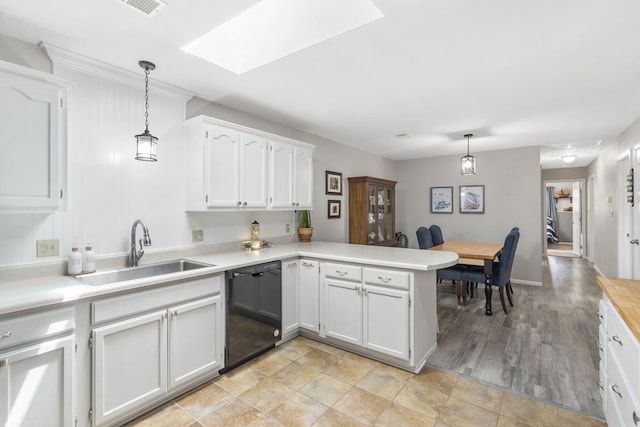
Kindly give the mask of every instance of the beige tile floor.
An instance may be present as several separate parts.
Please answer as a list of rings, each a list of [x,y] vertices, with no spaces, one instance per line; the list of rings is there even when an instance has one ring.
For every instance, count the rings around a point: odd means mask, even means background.
[[[607,425],[602,422],[556,406],[504,391],[452,373],[426,367],[416,375],[303,337],[299,337],[283,345],[132,422],[128,426],[206,427],[221,426],[412,426],[461,427],[575,426],[586,427]]]

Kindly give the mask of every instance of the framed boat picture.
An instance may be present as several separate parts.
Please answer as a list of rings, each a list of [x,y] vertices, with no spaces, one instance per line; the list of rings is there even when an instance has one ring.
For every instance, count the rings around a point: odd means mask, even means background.
[[[471,185],[469,186],[460,186],[460,213],[484,213],[485,202],[484,189],[484,185]]]
[[[431,213],[453,213],[453,187],[449,186],[450,187],[431,187]]]

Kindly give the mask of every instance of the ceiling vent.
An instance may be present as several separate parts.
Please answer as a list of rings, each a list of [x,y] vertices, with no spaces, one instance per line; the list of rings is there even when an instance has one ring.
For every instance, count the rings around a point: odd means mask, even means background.
[[[137,11],[147,16],[154,16],[166,6],[165,2],[158,0],[119,0],[124,4],[128,5]]]

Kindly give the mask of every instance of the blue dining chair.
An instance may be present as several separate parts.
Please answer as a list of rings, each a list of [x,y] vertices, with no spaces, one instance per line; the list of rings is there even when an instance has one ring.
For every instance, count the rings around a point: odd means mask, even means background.
[[[516,250],[520,234],[517,227],[510,231],[505,240],[502,253],[498,256],[498,262],[493,262],[493,273],[491,279],[491,285],[499,288],[500,298],[504,313],[508,314],[504,296],[506,287],[507,291],[507,296],[511,307],[513,307],[513,303],[511,295],[513,291],[510,278]],[[461,274],[461,280],[470,283],[485,283],[484,267],[470,267],[464,269]]]
[[[431,234],[432,240],[435,246],[439,245],[445,242],[444,241],[444,240],[441,228],[439,226],[434,224],[429,227],[430,232]]]
[[[420,250],[421,249],[428,249],[434,246],[430,230],[427,228],[422,226],[417,229],[416,234]]]

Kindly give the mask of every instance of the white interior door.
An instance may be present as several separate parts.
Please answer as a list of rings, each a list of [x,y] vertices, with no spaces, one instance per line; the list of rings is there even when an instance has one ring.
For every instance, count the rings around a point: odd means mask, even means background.
[[[572,215],[573,252],[577,257],[582,257],[582,224],[581,191],[581,182],[574,182],[572,185],[572,208],[573,206]]]
[[[632,246],[629,242],[632,238],[632,209],[631,204],[627,202],[627,174],[629,174],[631,162],[628,152],[618,157],[616,168],[617,173],[616,180],[617,184],[618,232],[618,277],[625,278],[633,278]]]

